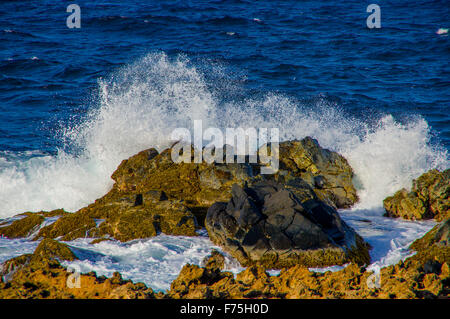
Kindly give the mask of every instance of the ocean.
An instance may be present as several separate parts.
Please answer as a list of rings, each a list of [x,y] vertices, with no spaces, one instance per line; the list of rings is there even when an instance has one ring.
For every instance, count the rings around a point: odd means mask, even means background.
[[[449,168],[450,130],[450,46],[448,33],[437,34],[437,29],[449,27],[450,10],[446,1],[381,1],[381,28],[369,29],[366,24],[368,1],[158,1],[75,1],[81,8],[81,27],[69,29],[66,24],[68,2],[41,1],[3,1],[0,9],[0,218],[8,218],[18,213],[62,208],[74,212],[106,193],[113,184],[110,176],[122,160],[148,147],[166,148],[170,134],[177,127],[192,128],[193,120],[202,120],[204,127],[278,127],[282,141],[312,136],[324,147],[341,153],[353,167],[360,201],[353,209],[339,212],[374,248],[371,253],[374,262],[383,265],[392,264],[410,254],[406,246],[433,226],[434,222],[407,222],[383,217],[382,199],[403,187],[409,188],[412,180],[431,168]],[[84,258],[74,263],[84,271],[94,270],[100,275],[119,271],[127,278],[144,282],[157,290],[165,290],[186,262],[197,263],[211,250],[212,245],[205,233],[197,238],[179,238],[163,235],[150,239],[126,243],[108,242],[91,245],[85,239],[69,243]],[[36,243],[26,240],[12,240],[1,238],[0,243],[0,261],[34,250]],[[227,267],[236,271],[241,268],[229,258]]]

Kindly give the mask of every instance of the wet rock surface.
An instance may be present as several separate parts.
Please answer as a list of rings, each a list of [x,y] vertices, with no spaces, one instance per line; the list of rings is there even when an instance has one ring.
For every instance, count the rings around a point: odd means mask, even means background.
[[[35,238],[61,238],[65,240],[88,237],[103,239],[113,238],[122,241],[151,237],[161,233],[176,235],[195,236],[197,229],[203,225],[208,208],[216,202],[227,201],[231,198],[231,190],[234,183],[243,187],[246,182],[250,185],[266,179],[274,179],[283,184],[293,192],[303,201],[320,199],[332,207],[347,207],[358,200],[351,180],[353,175],[352,171],[346,160],[338,154],[321,148],[317,142],[309,137],[302,140],[280,143],[280,171],[272,176],[259,175],[261,164],[237,163],[176,163],[172,161],[170,148],[159,153],[154,148],[145,150],[123,161],[111,176],[115,182],[111,190],[92,204],[72,214],[61,211],[61,218],[50,225],[43,225],[46,216],[44,212],[27,214],[26,218],[15,221],[10,225],[0,225],[0,234],[9,238],[26,237],[38,232]]]
[[[51,239],[43,239],[34,253],[20,256],[9,260],[2,264],[0,268],[0,299],[75,299],[106,299],[140,299],[155,298],[153,290],[140,283],[135,284],[128,280],[123,280],[119,273],[114,273],[112,278],[97,277],[95,273],[82,274],[79,278],[79,285],[69,277],[73,274],[60,265],[60,261],[77,259],[75,255],[67,245]],[[68,285],[69,280],[73,285]]]
[[[400,217],[413,220],[430,219],[434,218],[438,221],[444,220],[450,217],[450,168],[442,172],[435,170],[431,170],[425,173],[413,181],[411,191],[404,189],[398,191],[392,196],[386,198],[383,203],[386,211],[386,216],[393,217]]]
[[[19,238],[31,236],[44,222],[47,218],[63,216],[69,213],[61,209],[48,212],[43,212],[45,211],[34,213],[28,212],[15,216],[11,222],[6,221],[0,224],[0,235],[10,238]]]
[[[73,214],[68,214],[62,217],[52,224],[42,228],[34,238],[60,238],[65,241],[87,237],[108,239],[113,238],[120,241],[124,241],[155,236],[160,232],[173,235],[196,236],[197,221],[191,211],[179,201],[169,200],[163,191],[149,191],[145,193],[120,197],[109,194],[90,205]]]
[[[300,178],[309,185],[321,200],[332,206],[339,208],[348,208],[358,201],[357,193],[353,183],[354,174],[352,169],[345,158],[337,153],[323,148],[319,145],[318,141],[309,137],[303,139],[279,143],[279,149],[280,170],[277,176],[278,181],[286,184],[295,192],[297,187],[294,187]],[[300,187],[300,191],[305,187]]]
[[[255,265],[249,267],[235,276],[230,272],[225,271],[217,272],[212,277],[205,267],[200,267],[196,265],[185,265],[176,280],[174,280],[166,296],[172,298],[200,299],[209,298],[258,298],[321,299],[325,298],[342,299],[369,299],[373,298],[392,299],[445,299],[450,298],[450,248],[448,244],[442,244],[442,240],[429,242],[428,237],[435,238],[436,233],[442,230],[440,225],[423,237],[429,245],[418,250],[417,254],[392,266],[385,267],[380,270],[378,286],[367,283],[373,283],[376,278],[374,273],[353,263],[342,270],[334,272],[316,273],[301,265],[283,269],[278,276],[270,276],[262,266]],[[448,227],[448,219],[444,228]],[[416,243],[411,246],[418,248]],[[422,242],[422,238],[415,242]]]
[[[216,203],[209,208],[206,220],[206,227],[211,240],[216,244],[221,246],[234,257],[244,266],[258,264],[268,268],[276,268],[287,267],[300,264],[312,267],[318,266],[339,265],[352,261],[362,264],[370,262],[368,247],[360,236],[340,218],[336,210],[319,200],[301,200],[292,191],[277,183],[264,181],[256,183],[251,187],[241,187],[235,184],[232,189],[232,198],[227,203],[223,202]]]
[[[285,298],[296,299],[300,298],[315,299],[329,298],[344,299],[365,298],[402,299],[423,299],[450,298],[450,249],[448,238],[450,220],[446,220],[434,228],[423,237],[415,241],[410,247],[418,252],[413,256],[392,266],[382,268],[379,277],[379,287],[367,284],[374,281],[374,273],[353,263],[342,270],[334,272],[316,273],[301,265],[282,269],[278,276],[270,276],[264,267],[257,265],[251,266],[236,275],[228,271],[224,271],[224,256],[215,250],[203,261],[204,267],[189,264],[185,265],[166,293],[155,293],[143,283],[134,283],[123,279],[119,273],[115,273],[111,278],[99,277],[93,272],[81,275],[80,288],[68,288],[67,281],[71,273],[59,264],[63,260],[72,260],[76,257],[67,245],[50,239],[43,240],[33,254],[22,255],[4,262],[0,267],[0,298],[71,298],[131,298],[173,298],[177,299],[236,298]]]

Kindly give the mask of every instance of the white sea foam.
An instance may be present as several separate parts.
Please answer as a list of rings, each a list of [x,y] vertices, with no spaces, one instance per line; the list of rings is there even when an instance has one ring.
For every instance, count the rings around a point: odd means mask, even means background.
[[[79,239],[68,243],[80,259],[73,262],[65,262],[64,265],[78,265],[78,270],[84,273],[94,271],[99,275],[111,276],[115,270],[120,272],[125,279],[130,279],[136,282],[143,282],[154,289],[160,291],[169,289],[171,283],[178,275],[182,267],[187,263],[203,266],[202,260],[215,248],[226,256],[226,265],[225,270],[237,274],[245,269],[239,263],[210,241],[205,232],[203,236],[195,237],[169,236],[163,234],[153,238],[122,243],[115,241],[105,241],[94,245],[88,244],[92,239]],[[373,247],[371,251],[372,263],[367,269],[371,269],[376,265],[382,267],[394,264],[414,254],[408,248],[412,241],[422,236],[435,225],[434,221],[414,222],[382,217],[379,211],[364,212],[355,210],[342,211],[342,217],[363,236],[368,243]],[[316,272],[339,271],[347,265],[309,269]],[[281,271],[269,269],[268,273],[273,276],[277,276]]]
[[[77,210],[105,193],[112,185],[111,174],[122,160],[146,148],[152,147],[163,148],[169,145],[168,137],[175,127],[191,128],[194,119],[202,119],[204,127],[279,127],[281,139],[302,138],[309,135],[317,138],[321,145],[340,152],[347,157],[360,183],[361,208],[378,207],[385,196],[402,187],[408,186],[413,178],[431,168],[448,168],[448,155],[443,151],[437,149],[429,144],[430,129],[425,121],[419,118],[401,126],[389,114],[382,118],[377,125],[344,116],[340,109],[321,100],[313,105],[304,105],[278,94],[269,94],[260,98],[249,98],[243,101],[224,102],[222,96],[229,96],[229,91],[238,90],[232,83],[215,87],[213,82],[207,84],[202,73],[186,59],[182,57],[171,60],[164,54],[152,54],[118,71],[108,80],[99,80],[100,101],[81,124],[64,127],[62,134],[64,141],[80,150],[76,156],[60,150],[56,156],[41,156],[21,161],[16,159],[0,163],[0,199],[2,203],[0,217],[10,216],[28,210],[64,208],[70,211]],[[227,80],[223,74],[216,74],[220,78]]]
[[[98,276],[104,275],[110,278],[115,271],[120,272],[125,279],[131,279],[135,282],[144,282],[155,290],[161,291],[169,288],[170,283],[177,277],[182,267],[187,263],[200,265],[205,257],[210,253],[212,248],[220,249],[212,244],[208,237],[200,236],[196,237],[170,236],[162,234],[156,237],[143,240],[137,240],[125,243],[114,241],[105,241],[91,246],[88,239],[79,239],[68,243],[75,253],[80,259],[72,262],[64,262],[65,266],[75,266],[83,273],[95,271]]]
[[[430,143],[430,128],[424,119],[417,117],[401,125],[390,114],[368,122],[347,116],[339,107],[321,99],[313,104],[305,105],[280,94],[267,94],[262,97],[233,100],[233,93],[242,90],[216,68],[212,77],[221,83],[207,83],[204,74],[184,57],[170,59],[164,54],[152,54],[118,71],[109,79],[99,79],[99,102],[81,124],[66,126],[61,135],[65,142],[77,150],[76,155],[60,150],[56,156],[41,154],[21,154],[14,156],[5,152],[0,154],[0,218],[27,211],[49,210],[59,208],[74,211],[90,203],[107,192],[114,182],[109,177],[122,160],[146,148],[155,147],[161,150],[169,145],[168,137],[174,128],[181,127],[192,128],[193,120],[202,119],[204,127],[279,127],[281,140],[313,136],[322,146],[339,152],[345,156],[354,170],[360,201],[353,210],[342,212],[342,216],[375,248],[372,252],[373,261],[385,264],[393,263],[407,255],[407,245],[432,227],[433,223],[405,222],[382,217],[382,199],[402,187],[409,187],[413,178],[432,168],[444,169],[450,166],[447,152]],[[145,282],[158,289],[165,289],[185,262],[198,263],[210,250],[212,245],[207,238],[180,238],[162,235],[155,238],[131,243],[105,242],[93,246],[81,241],[70,244],[86,251],[85,258],[77,262],[84,271],[94,270],[102,274],[111,275],[113,271],[119,271],[127,278]],[[25,251],[2,247],[0,251],[0,258]],[[11,245],[31,247],[28,243],[13,241]],[[229,268],[238,271],[239,267],[230,260]]]
[[[33,253],[39,243],[35,241],[31,241],[27,239],[9,239],[0,237],[0,263],[12,258],[25,254],[29,253]],[[0,267],[1,270],[1,264]]]
[[[433,220],[423,221],[410,221],[399,219],[388,218],[382,216],[384,212],[381,207],[374,209],[363,209],[355,208],[348,210],[340,211],[341,217],[361,235],[372,247],[370,252],[372,263],[383,267],[394,264],[409,256],[411,253],[408,249],[409,245],[416,239],[423,236],[427,232],[436,224]]]
[[[401,188],[410,188],[412,180],[431,168],[446,169],[449,165],[447,153],[434,146],[430,145],[430,128],[424,119],[420,118],[403,125],[396,122],[392,116],[388,115],[381,119],[376,128],[367,132],[361,140],[355,143],[351,143],[342,150],[342,154],[346,157],[354,170],[359,187],[358,194],[360,201],[356,208],[373,208],[380,207],[383,199]]]

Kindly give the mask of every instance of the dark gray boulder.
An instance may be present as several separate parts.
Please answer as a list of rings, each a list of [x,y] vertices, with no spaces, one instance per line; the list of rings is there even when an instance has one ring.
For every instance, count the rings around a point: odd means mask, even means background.
[[[232,197],[229,202],[217,202],[210,207],[207,214],[205,225],[212,241],[216,244],[221,246],[244,266],[259,264],[269,268],[279,268],[302,264],[309,267],[316,267],[334,265],[339,265],[352,261],[361,264],[370,262],[368,246],[358,234],[342,220],[335,209],[316,198],[303,201],[296,196],[292,191],[277,183],[269,181],[262,181],[255,184],[250,188],[246,186],[242,187],[236,184],[232,186]]]

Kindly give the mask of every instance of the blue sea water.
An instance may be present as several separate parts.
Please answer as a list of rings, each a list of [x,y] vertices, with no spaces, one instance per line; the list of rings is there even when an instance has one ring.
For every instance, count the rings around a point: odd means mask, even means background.
[[[438,28],[449,27],[450,11],[447,1],[381,1],[381,29],[368,29],[366,25],[366,7],[371,1],[105,1],[75,1],[81,8],[81,29],[69,29],[66,25],[68,1],[34,1],[2,1],[0,8],[0,150],[55,152],[63,141],[54,137],[60,124],[84,114],[89,106],[91,92],[96,89],[97,78],[109,75],[122,65],[130,63],[149,52],[163,51],[172,57],[182,52],[199,65],[204,59],[225,65],[237,80],[243,82],[250,95],[265,92],[281,92],[303,100],[313,100],[321,96],[340,105],[348,112],[362,116],[375,112],[390,113],[399,119],[418,114],[424,117],[446,148],[450,148],[450,37],[436,34]]]
[[[449,28],[450,10],[447,1],[380,1],[381,29],[370,29],[366,27],[367,6],[374,1],[123,1],[113,0],[85,1],[6,1],[0,3],[0,203],[0,219],[22,212],[60,208],[75,211],[106,193],[112,184],[111,174],[122,160],[145,148],[168,146],[167,137],[175,127],[191,127],[193,119],[202,119],[206,125],[221,127],[250,126],[279,127],[282,139],[301,138],[308,135],[316,137],[321,145],[344,154],[355,171],[360,202],[352,212],[340,212],[375,248],[372,257],[379,261],[404,255],[405,245],[425,232],[432,224],[392,222],[381,217],[382,199],[402,187],[409,187],[413,178],[432,168],[449,168],[450,131],[450,35],[436,33],[439,28]],[[204,238],[173,250],[171,240],[164,241],[164,249],[152,240],[128,246],[119,243],[101,244],[98,249],[105,255],[120,248],[126,253],[150,249],[149,260],[170,261],[180,248],[184,253],[192,248],[198,261],[209,249],[210,242]],[[68,29],[66,7],[74,2],[81,7],[81,29]],[[100,263],[87,257],[84,266],[108,274],[113,270],[127,271],[109,259]],[[14,243],[1,241],[0,261],[19,252]],[[176,269],[158,285],[165,288],[189,255],[182,253],[175,263]],[[161,260],[155,257],[155,245],[165,251]],[[143,269],[136,278],[152,283]],[[369,225],[358,218],[363,215],[372,221]],[[26,241],[25,247],[35,247]]]

